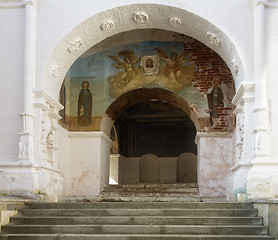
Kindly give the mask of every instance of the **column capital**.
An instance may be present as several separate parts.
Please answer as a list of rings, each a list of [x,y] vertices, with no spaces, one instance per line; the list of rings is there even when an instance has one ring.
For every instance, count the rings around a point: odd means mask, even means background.
[[[255,7],[259,5],[267,5],[269,1],[270,0],[253,0],[253,6]]]
[[[31,5],[35,7],[36,8],[38,8],[39,0],[21,0],[22,4],[25,5]]]
[[[238,90],[235,95],[232,101],[232,105],[233,104],[236,106],[242,103],[242,101],[245,101],[252,100],[256,97],[254,96],[255,92],[255,83],[253,82],[243,82]]]

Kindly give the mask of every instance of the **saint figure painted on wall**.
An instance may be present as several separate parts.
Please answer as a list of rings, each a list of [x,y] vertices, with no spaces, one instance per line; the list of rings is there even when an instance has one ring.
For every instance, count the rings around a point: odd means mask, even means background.
[[[81,85],[82,87],[82,89],[80,91],[78,101],[78,124],[81,126],[88,126],[91,124],[92,108],[92,95],[90,90],[89,89],[89,82],[87,81],[83,81]]]
[[[213,124],[213,118],[217,118],[219,117],[218,114],[217,107],[224,107],[224,103],[223,101],[224,97],[222,89],[220,87],[220,82],[218,81],[214,81],[213,86],[213,87],[212,91],[208,94],[207,95],[208,102],[210,113],[210,121],[212,126]]]

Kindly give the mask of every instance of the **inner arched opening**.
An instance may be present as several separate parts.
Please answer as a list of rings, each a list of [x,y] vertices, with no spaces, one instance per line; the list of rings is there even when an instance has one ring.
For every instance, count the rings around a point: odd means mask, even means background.
[[[158,183],[197,182],[197,157],[197,147],[195,143],[196,129],[190,117],[182,110],[164,101],[153,99],[151,100],[142,102],[131,106],[122,113],[115,122],[111,133],[113,141],[111,149],[112,157],[111,156],[110,175],[111,183],[127,184],[136,183]],[[187,154],[195,156],[195,163],[191,161],[192,157],[189,159]],[[115,154],[118,154],[119,158],[115,159]],[[118,161],[118,164],[114,164],[113,161]],[[182,155],[186,157],[179,157]]]

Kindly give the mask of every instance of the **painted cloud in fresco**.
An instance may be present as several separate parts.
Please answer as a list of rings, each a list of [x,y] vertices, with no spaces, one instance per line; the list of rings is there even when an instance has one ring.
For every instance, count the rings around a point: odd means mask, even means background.
[[[192,82],[195,78],[195,70],[196,68],[194,64],[190,64],[188,55],[184,52],[178,53],[174,52],[170,53],[170,58],[165,51],[157,47],[153,47],[157,55],[142,55],[141,57],[137,57],[133,51],[126,49],[119,52],[117,56],[108,56],[116,62],[112,64],[115,68],[122,69],[108,79],[111,85],[109,93],[111,97],[115,98],[128,91],[144,86],[150,86],[154,85],[170,89],[177,92],[184,88],[186,86],[191,86]]]

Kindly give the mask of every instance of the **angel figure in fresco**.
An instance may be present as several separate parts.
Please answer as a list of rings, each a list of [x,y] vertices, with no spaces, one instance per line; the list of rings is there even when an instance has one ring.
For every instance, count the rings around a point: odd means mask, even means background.
[[[181,71],[182,65],[188,61],[188,60],[184,58],[188,55],[184,52],[179,55],[176,53],[172,53],[170,57],[168,55],[166,52],[158,48],[154,48],[157,52],[161,59],[167,63],[164,67],[163,69],[163,73],[167,76],[168,76],[171,81],[173,82],[177,82],[177,78],[181,75]]]
[[[118,53],[118,57],[116,56],[108,56],[111,58],[116,62],[116,64],[112,64],[114,67],[123,69],[123,73],[120,79],[117,84],[118,87],[123,88],[125,87],[130,80],[132,80],[134,72],[135,68],[136,69],[134,65],[139,62],[141,58],[139,57],[138,59],[137,57],[132,50],[123,50]],[[122,61],[121,57],[123,57],[123,60],[125,61]]]

